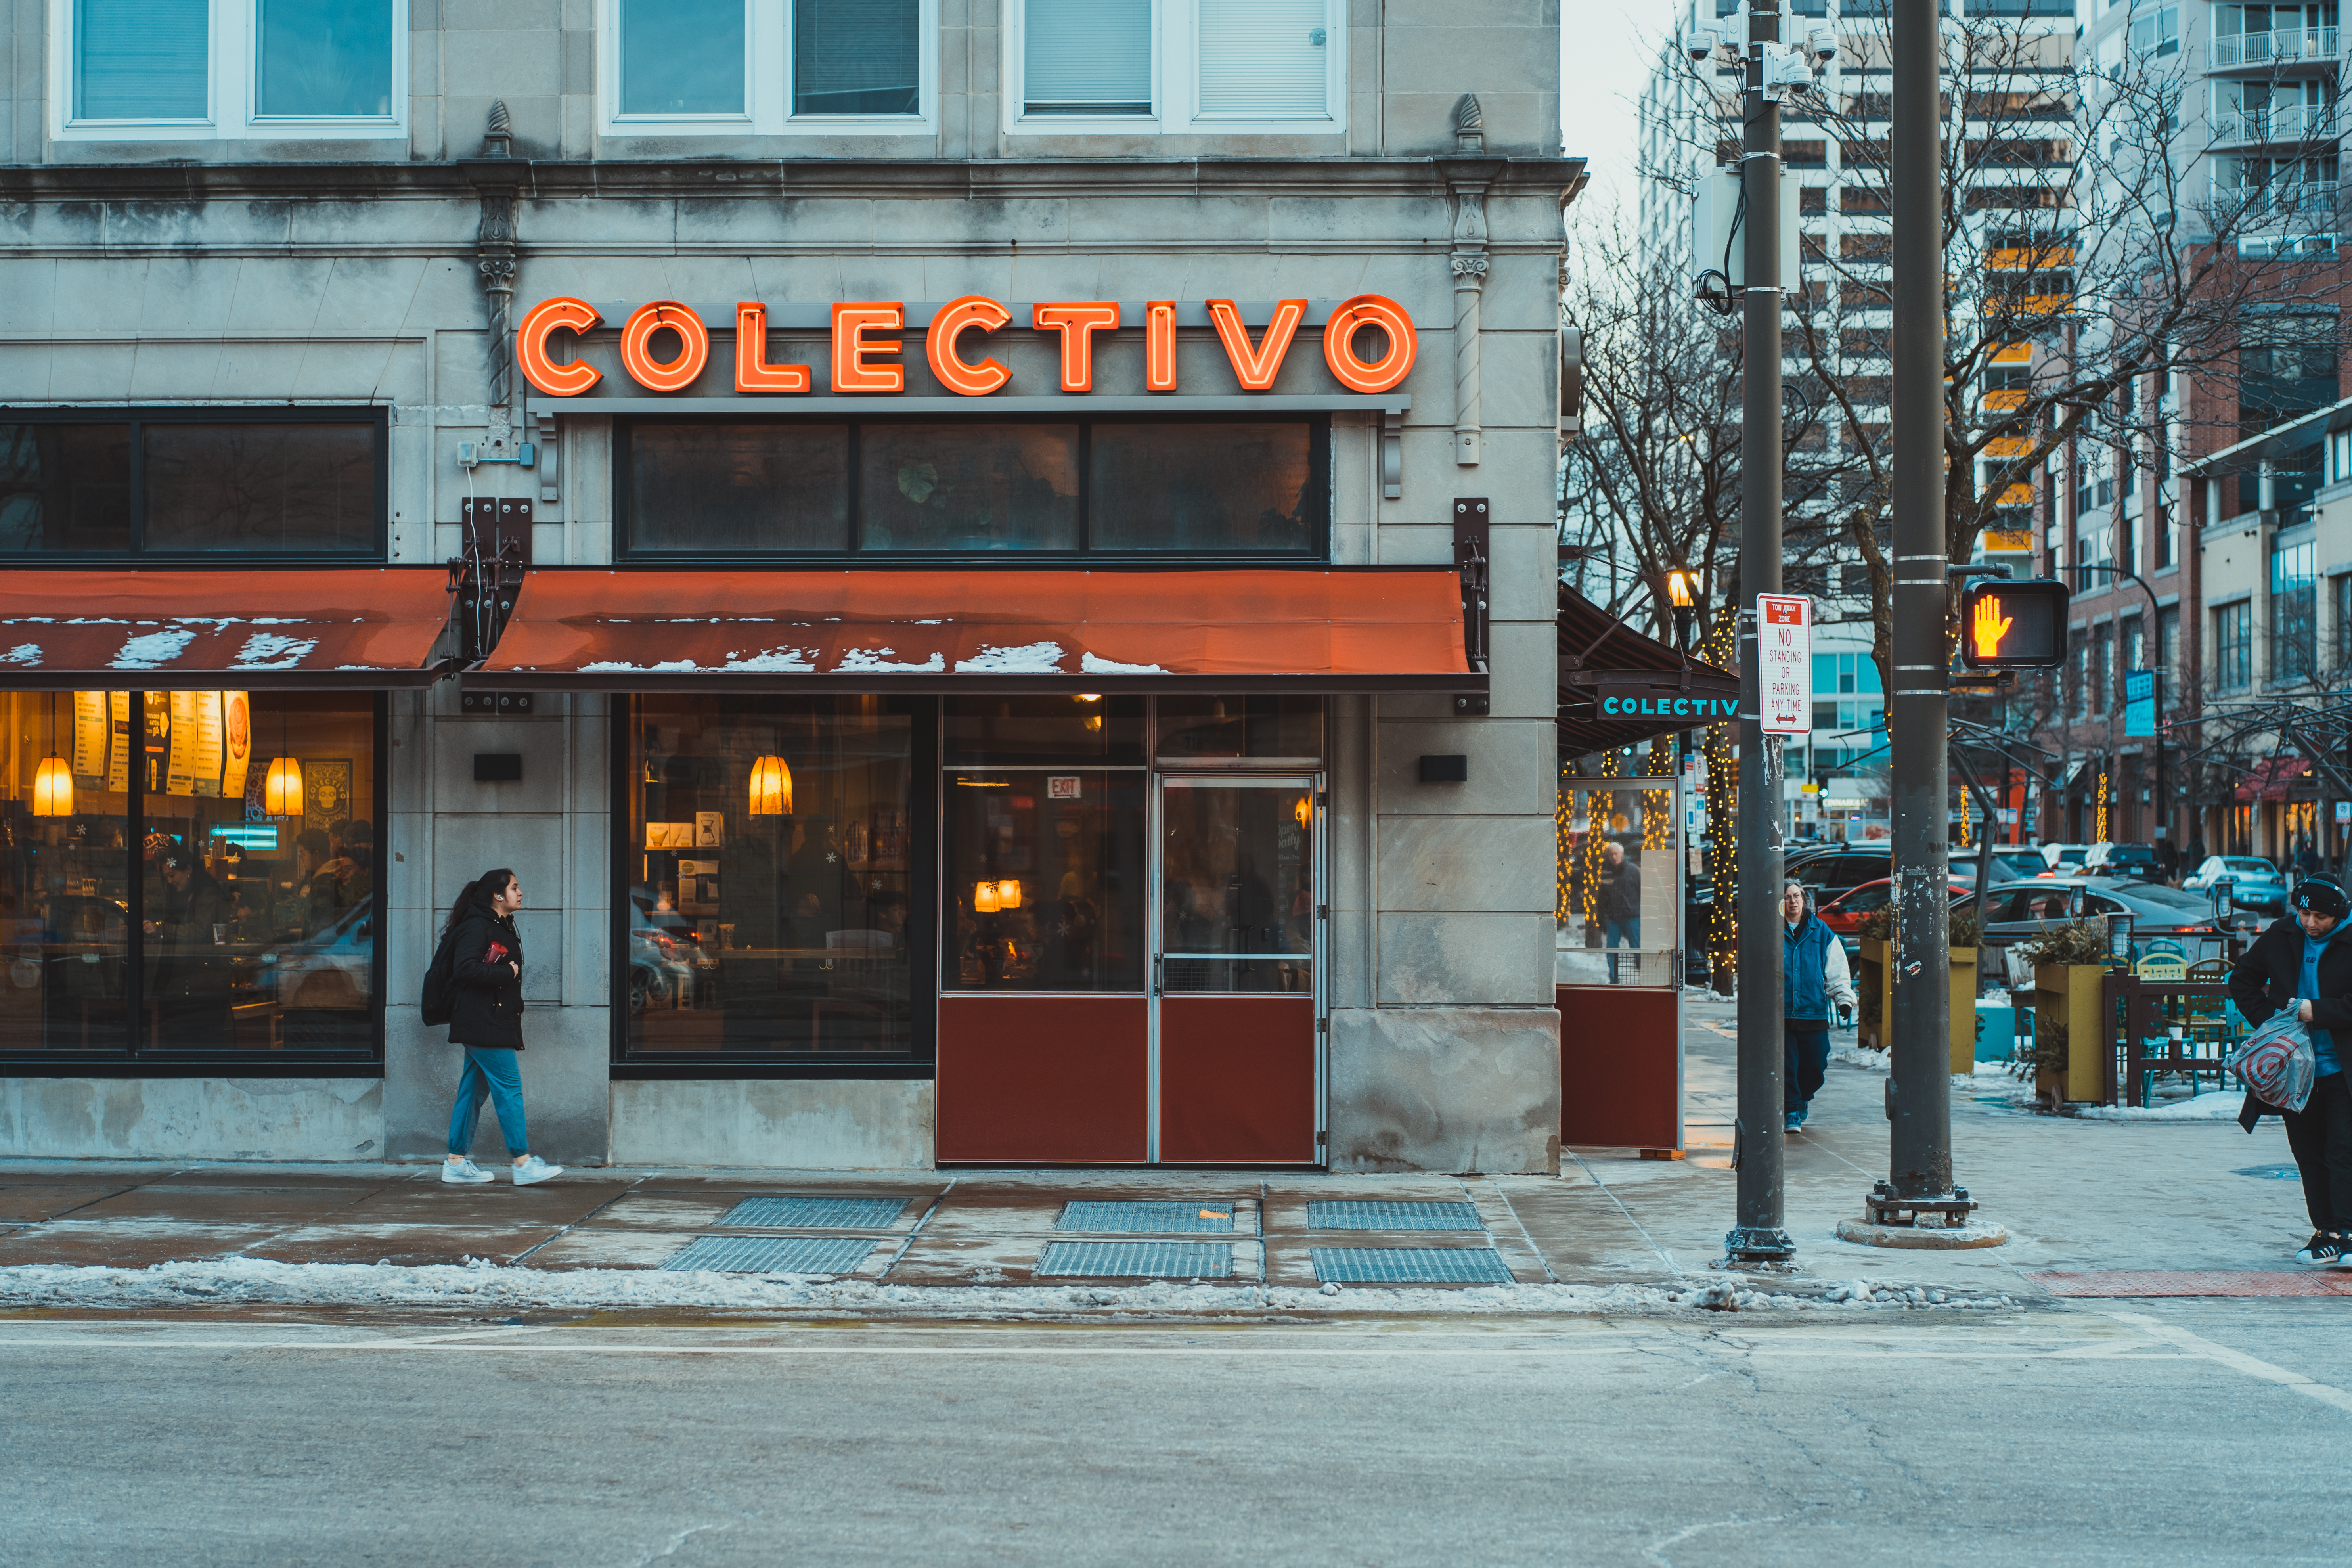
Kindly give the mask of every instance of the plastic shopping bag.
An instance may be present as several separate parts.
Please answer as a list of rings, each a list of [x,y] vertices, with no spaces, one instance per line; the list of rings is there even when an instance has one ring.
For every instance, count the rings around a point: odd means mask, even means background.
[[[2316,1058],[2306,1030],[2295,1018],[2298,1005],[2293,1002],[2253,1032],[2225,1058],[2224,1065],[2257,1099],[2275,1108],[2302,1111],[2308,1100],[2316,1074]]]

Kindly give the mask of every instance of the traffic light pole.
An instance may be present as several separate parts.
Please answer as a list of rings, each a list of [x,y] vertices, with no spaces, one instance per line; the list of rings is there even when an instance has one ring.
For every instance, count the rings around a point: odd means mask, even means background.
[[[1780,15],[1777,4],[1748,14],[1742,171],[1745,212],[1741,542],[1738,600],[1740,709],[1738,724],[1737,931],[1737,1226],[1727,1237],[1727,1266],[1785,1265],[1795,1254],[1784,1224],[1782,921],[1780,908],[1783,863],[1780,740],[1763,733],[1756,597],[1781,591],[1782,505],[1780,203],[1780,119],[1777,90],[1767,92],[1763,45],[1780,41]]]

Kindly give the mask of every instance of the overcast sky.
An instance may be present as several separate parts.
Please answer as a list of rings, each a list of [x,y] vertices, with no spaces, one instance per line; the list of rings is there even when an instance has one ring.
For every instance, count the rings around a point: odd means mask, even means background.
[[[1633,165],[1636,148],[1636,104],[1650,60],[1644,35],[1661,34],[1675,11],[1671,0],[1562,0],[1562,83],[1564,153],[1588,158],[1591,182],[1580,202],[1618,202],[1631,216],[1637,202]]]

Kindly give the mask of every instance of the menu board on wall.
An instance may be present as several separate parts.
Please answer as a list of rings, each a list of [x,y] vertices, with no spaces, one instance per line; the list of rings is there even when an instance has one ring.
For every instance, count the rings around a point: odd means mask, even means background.
[[[193,793],[198,796],[217,796],[221,792],[223,752],[223,713],[222,692],[206,690],[193,693],[195,706]]]
[[[169,693],[169,716],[168,748],[164,781],[164,794],[177,795],[193,795],[197,748],[196,695],[194,691],[177,690]]]
[[[127,691],[111,691],[107,694],[109,707],[110,740],[107,782],[109,790],[121,792],[129,790],[135,736],[131,731],[131,694]]]
[[[221,692],[223,760],[220,792],[223,798],[236,800],[244,798],[252,748],[253,731],[248,693],[236,690]]]
[[[107,770],[109,728],[106,709],[107,693],[101,691],[75,691],[72,771],[76,788],[96,790],[104,786]]]

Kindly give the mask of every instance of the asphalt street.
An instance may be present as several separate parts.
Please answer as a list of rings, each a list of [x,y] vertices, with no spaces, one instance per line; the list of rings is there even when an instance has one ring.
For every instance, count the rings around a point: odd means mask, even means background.
[[[2336,1301],[2276,1300],[2083,1303],[1980,1313],[1872,1310],[1680,1318],[1327,1322],[1314,1325],[488,1323],[465,1320],[305,1321],[220,1315],[110,1320],[15,1314],[0,1321],[8,1438],[0,1447],[0,1562],[573,1565],[811,1563],[1823,1564],[1851,1560],[2051,1564],[2337,1562],[2347,1539],[2344,1456],[2352,1424],[2352,1349]]]

